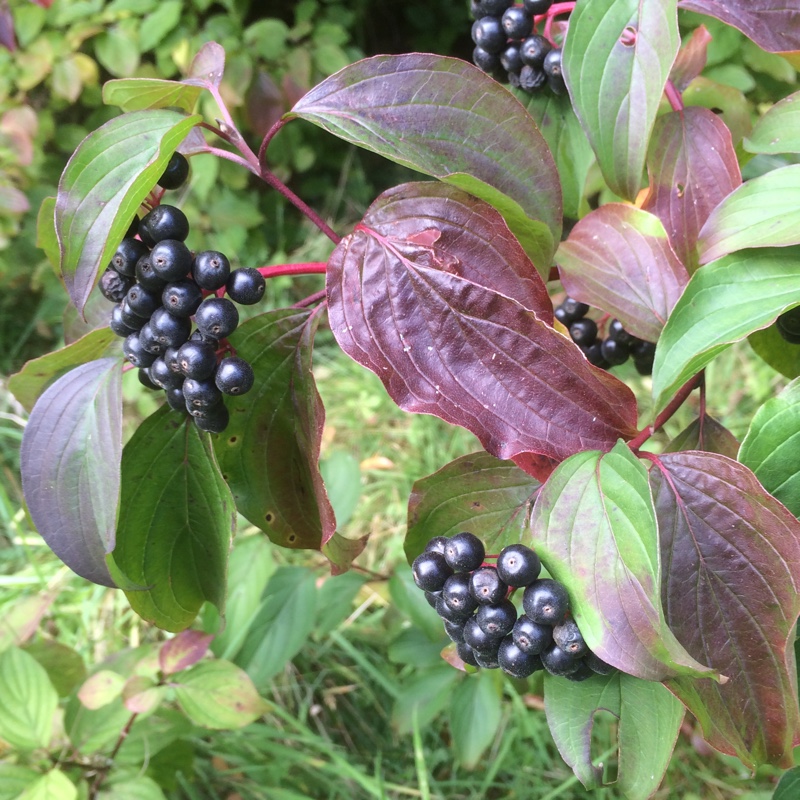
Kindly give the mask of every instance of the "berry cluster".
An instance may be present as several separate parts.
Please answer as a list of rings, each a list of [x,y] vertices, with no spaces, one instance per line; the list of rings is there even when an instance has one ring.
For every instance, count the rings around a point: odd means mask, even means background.
[[[626,331],[619,320],[612,318],[607,327],[607,339],[598,338],[598,324],[592,319],[585,316],[589,310],[589,305],[568,297],[555,309],[554,316],[568,328],[571,338],[581,349],[591,364],[604,369],[623,364],[632,356],[637,370],[641,375],[650,375],[652,371],[656,347],[654,343],[639,339]]]
[[[800,305],[780,315],[777,320],[777,330],[781,337],[786,341],[792,344],[800,344]]]
[[[563,585],[553,579],[539,578],[542,563],[532,549],[520,544],[507,546],[498,554],[494,565],[485,563],[486,555],[482,541],[472,533],[462,532],[450,537],[434,537],[412,564],[414,581],[443,620],[446,633],[456,645],[458,654],[464,663],[488,669],[498,668],[512,677],[525,678],[542,669],[573,681],[583,681],[594,673],[607,674],[613,669],[589,650],[570,612],[568,593]],[[511,599],[516,589],[523,589],[521,616]]]
[[[189,223],[182,211],[174,206],[162,204],[156,206],[140,220],[134,220],[100,280],[99,287],[104,296],[117,304],[112,311],[110,326],[114,333],[124,338],[123,351],[129,362],[139,369],[139,380],[148,388],[165,390],[169,406],[178,412],[190,414],[200,430],[219,433],[228,425],[229,415],[222,398],[224,394],[240,395],[250,390],[254,382],[254,374],[249,362],[235,356],[221,357],[229,349],[220,343],[238,327],[239,315],[236,304],[254,304],[260,300],[265,290],[265,278],[254,268],[231,269],[229,259],[217,250],[192,253],[184,243],[189,233]],[[188,176],[188,161],[176,152],[159,182],[161,188],[178,188]],[[215,296],[223,287],[229,298]]]
[[[485,72],[502,77],[503,72],[511,85],[530,93],[537,91],[547,85],[556,95],[565,92],[561,63],[561,49],[553,46],[549,39],[536,32],[536,26],[553,5],[553,0],[526,0],[521,4],[514,4],[512,0],[472,0],[471,10],[474,21],[472,28],[472,39],[476,46],[473,52],[473,62]]]

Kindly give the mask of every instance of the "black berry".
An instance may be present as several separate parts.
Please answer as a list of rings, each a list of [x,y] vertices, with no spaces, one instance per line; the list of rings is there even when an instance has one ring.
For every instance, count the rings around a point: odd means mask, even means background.
[[[565,90],[565,84],[562,73],[562,64],[561,60],[562,52],[560,48],[551,50],[546,56],[543,63],[543,67],[548,79],[548,84],[552,91],[557,94],[562,94]]]
[[[121,274],[109,266],[104,272],[101,277],[98,285],[102,295],[107,299],[113,302],[118,303],[122,301],[133,284],[133,279],[127,276]]]
[[[226,298],[211,297],[205,300],[200,306],[195,315],[195,321],[198,329],[204,334],[220,339],[227,337],[237,328],[239,320],[239,313],[234,304]]]
[[[541,624],[555,625],[562,621],[569,609],[569,598],[566,590],[563,585],[553,579],[538,579],[526,587],[523,596],[523,609],[528,618]]]
[[[161,204],[150,211],[142,219],[139,226],[139,234],[142,240],[147,246],[152,247],[157,243],[166,240],[184,241],[187,237],[189,232],[189,223],[185,214],[177,207],[165,204]]]
[[[178,369],[183,376],[199,380],[204,380],[212,377],[217,367],[216,350],[210,345],[195,341],[187,341],[177,350],[176,357]]]
[[[167,309],[161,307],[154,312],[149,323],[157,341],[163,345],[163,349],[170,347],[179,347],[187,340],[191,332],[191,321],[186,317],[173,316]]]
[[[167,390],[166,395],[167,402],[171,409],[185,415],[188,413],[186,407],[184,395],[181,387]]]
[[[435,609],[438,615],[444,620],[459,623],[464,623],[469,619],[474,619],[472,611],[462,611],[452,608],[446,604],[444,597],[440,595],[437,599]]]
[[[266,283],[264,278],[256,268],[240,268],[231,272],[225,285],[227,294],[233,301],[242,305],[252,305],[259,302],[263,297]]]
[[[496,565],[499,577],[508,585],[514,587],[522,587],[528,585],[537,579],[541,570],[541,563],[539,558],[533,550],[523,544],[514,544],[506,547],[499,553]]]
[[[127,293],[126,297],[128,308],[135,314],[145,319],[149,319],[153,313],[161,304],[161,300],[159,295],[148,290],[137,283],[132,286]]]
[[[141,385],[148,389],[155,390],[163,388],[155,382],[150,375],[150,368],[138,368],[138,379]]]
[[[213,433],[221,433],[227,426],[229,422],[229,412],[223,403],[220,403],[203,414],[197,414],[193,415],[196,427],[206,432]]]
[[[497,570],[494,566],[485,566],[473,571],[471,577],[471,592],[479,604],[486,605],[500,602],[505,599],[508,591],[508,586],[500,577]]]
[[[490,53],[480,47],[475,47],[472,56],[473,63],[483,71],[491,74],[500,67],[500,58],[498,54]]]
[[[162,292],[167,283],[156,272],[153,266],[148,253],[140,258],[137,263],[135,272],[136,276],[136,281],[150,291],[158,292]]]
[[[446,605],[454,611],[462,613],[470,613],[475,610],[478,604],[470,590],[470,576],[466,573],[456,573],[449,577],[442,588],[442,597]]]
[[[586,643],[574,619],[567,619],[553,627],[553,639],[560,648],[574,657],[582,657],[588,650]]]
[[[635,340],[633,336],[627,331],[624,328],[621,322],[617,319],[612,319],[609,324],[607,330],[608,337],[624,344],[632,345]]]
[[[157,358],[148,369],[149,376],[154,384],[163,389],[167,390],[169,389],[180,388],[183,382],[183,376],[177,375],[171,371],[163,356]]]
[[[180,152],[175,152],[171,157],[169,162],[164,172],[158,181],[158,185],[167,190],[173,190],[179,188],[187,179],[189,172],[189,164],[187,159]]]
[[[502,637],[492,636],[488,634],[479,626],[476,618],[472,616],[467,619],[464,625],[464,642],[470,646],[475,652],[496,656]]]
[[[520,88],[527,92],[533,92],[543,87],[547,81],[547,75],[539,68],[526,65],[520,70],[519,78]]]
[[[425,547],[425,552],[437,552],[444,555],[444,549],[448,540],[448,537],[442,536],[436,536],[429,540]]]
[[[512,631],[512,638],[519,648],[525,652],[533,654],[540,654],[552,644],[552,626],[534,622],[525,615],[521,615],[517,620]]]
[[[544,666],[547,671],[556,676],[565,676],[575,672],[579,669],[582,663],[581,659],[574,657],[554,644],[554,645],[541,654],[541,659]]]
[[[511,637],[507,637],[502,641],[498,651],[497,661],[504,673],[516,678],[523,679],[528,677],[538,670],[543,668],[542,660],[538,655],[530,654],[523,651],[515,644]]]
[[[479,4],[483,14],[486,15],[501,16],[505,10],[509,8],[513,4],[514,0],[480,0]]]
[[[236,357],[230,357],[224,359],[219,365],[215,378],[216,385],[223,393],[231,395],[243,395],[252,388],[255,378],[251,365],[243,359]]]
[[[215,291],[225,286],[231,271],[229,261],[223,253],[216,251],[202,251],[195,256],[191,269],[194,280],[201,288],[211,291]]]
[[[154,246],[150,254],[150,261],[157,276],[168,282],[178,281],[186,277],[190,271],[192,263],[191,253],[183,242],[175,239],[164,239]]]
[[[142,256],[147,254],[148,250],[147,246],[141,241],[131,238],[124,238],[120,244],[111,260],[109,265],[119,273],[130,277],[134,277],[137,262]]]
[[[484,632],[492,636],[505,636],[511,632],[517,619],[517,611],[515,605],[508,600],[504,600],[497,604],[480,606],[475,616],[478,624]]]
[[[472,26],[472,40],[479,47],[489,53],[498,54],[505,48],[507,40],[507,36],[499,19],[493,16],[486,16],[475,21]]]
[[[500,61],[501,65],[507,72],[515,74],[520,72],[524,65],[521,59],[520,53],[518,45],[512,44],[502,51],[500,55]]]
[[[518,6],[512,6],[505,11],[501,19],[502,28],[508,38],[518,40],[524,39],[531,35],[533,27],[533,18],[531,14],[523,8]]]
[[[183,384],[183,392],[187,408],[194,416],[196,411],[201,414],[210,408],[220,403],[222,399],[222,395],[212,382],[208,379],[200,381],[186,377]]]
[[[776,328],[781,337],[786,341],[792,344],[800,344],[800,306],[783,313],[777,318],[776,324]]]
[[[122,317],[122,310],[119,304],[112,309],[109,327],[116,335],[124,338],[135,332],[137,330],[126,324]],[[142,326],[145,320],[141,320]]]
[[[584,661],[589,668],[594,672],[601,675],[607,675],[613,672],[616,669],[601,659],[593,652],[589,651],[584,658]]]
[[[616,366],[625,363],[628,359],[630,352],[628,345],[611,338],[607,338],[602,342],[601,349],[602,357],[612,366]]]
[[[149,353],[157,356],[162,355],[167,346],[162,344],[156,337],[148,320],[139,332],[138,337],[142,349]]]
[[[449,539],[445,548],[445,558],[450,566],[456,571],[470,572],[481,567],[485,554],[485,549],[481,540],[470,532],[460,532]]]
[[[573,341],[580,346],[588,346],[594,343],[597,337],[597,325],[594,320],[587,318],[582,318],[574,322],[569,325],[569,332]]]
[[[425,552],[416,558],[412,564],[412,574],[416,585],[421,589],[428,592],[437,592],[442,589],[447,579],[453,574],[453,570],[447,563],[443,555],[435,552]]]
[[[567,297],[555,310],[554,314],[559,321],[567,327],[573,322],[584,317],[589,310],[589,305],[578,301],[573,298]]]
[[[523,6],[531,15],[538,16],[546,13],[552,5],[554,0],[523,0]]]
[[[474,651],[467,644],[462,642],[457,644],[456,652],[461,660],[466,664],[477,667],[479,665],[476,659]]]
[[[143,348],[138,333],[133,333],[128,336],[123,343],[123,352],[128,361],[134,366],[142,368],[149,367],[156,360],[156,355],[149,352]]]
[[[525,39],[520,46],[520,55],[523,62],[527,65],[541,69],[546,55],[552,50],[552,46],[548,40],[543,36],[535,34]],[[542,78],[546,80],[546,73]]]
[[[190,280],[182,280],[165,285],[161,297],[161,303],[172,315],[189,317],[195,313],[201,304],[203,297],[202,292],[195,282]]]

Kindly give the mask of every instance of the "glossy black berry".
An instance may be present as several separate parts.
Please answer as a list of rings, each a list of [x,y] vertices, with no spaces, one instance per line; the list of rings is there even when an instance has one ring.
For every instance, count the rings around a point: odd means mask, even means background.
[[[607,369],[610,365],[603,356],[602,348],[603,340],[597,340],[587,347],[580,347],[589,362],[593,365],[603,369]]]
[[[499,19],[493,16],[486,16],[473,22],[471,34],[473,42],[484,50],[490,53],[498,54],[505,48],[507,40],[507,36]]]
[[[543,68],[548,78],[548,84],[551,90],[557,94],[562,94],[566,89],[562,71],[562,63],[561,59],[562,53],[561,49],[557,48],[550,51],[545,57],[543,64]]]
[[[531,35],[533,27],[533,18],[531,14],[523,8],[518,6],[512,6],[503,13],[501,20],[502,27],[507,37],[516,40],[521,40]]]
[[[435,607],[436,612],[443,620],[447,620],[456,623],[465,623],[468,619],[472,619],[473,615],[472,611],[463,611],[451,608],[445,601],[443,596],[440,595],[437,599]]]
[[[569,673],[563,676],[568,680],[574,682],[581,682],[590,678],[595,674],[582,659],[579,663],[578,669],[571,673]]]
[[[535,16],[539,16],[546,13],[553,4],[554,0],[523,0],[523,6],[528,13]]]
[[[199,330],[204,334],[220,339],[227,337],[237,328],[239,320],[239,313],[233,302],[226,298],[211,297],[204,301],[195,314],[195,322]]]
[[[786,341],[792,344],[800,344],[800,307],[796,307],[785,312],[778,317],[776,321],[776,328],[781,337]]]
[[[502,641],[498,650],[497,660],[500,667],[506,674],[519,679],[527,678],[535,672],[544,668],[540,656],[524,652],[515,644],[511,637],[507,637]]]
[[[514,587],[522,587],[528,585],[537,579],[541,570],[541,562],[536,553],[530,548],[521,544],[513,544],[504,548],[498,556],[496,566],[499,577],[508,585]]]
[[[176,355],[176,359],[179,370],[183,376],[199,380],[204,380],[212,377],[217,367],[216,351],[210,344],[194,341],[187,341],[178,348]]]
[[[615,366],[623,364],[628,360],[630,353],[628,345],[613,339],[607,338],[602,342],[601,349],[602,356],[611,366]]]
[[[178,375],[182,375],[177,356],[179,349],[178,347],[171,346],[166,348],[163,354],[163,359],[172,372]]]
[[[231,271],[229,259],[222,253],[217,251],[203,251],[196,254],[191,269],[194,280],[201,288],[211,291],[215,291],[225,286]]]
[[[467,619],[464,625],[464,642],[470,646],[475,652],[489,654],[495,657],[503,637],[492,636],[488,634],[479,626],[476,618],[472,616]]]
[[[166,285],[162,291],[161,300],[163,306],[173,315],[189,317],[195,313],[201,304],[203,297],[202,292],[195,282],[190,280],[180,280]]]
[[[191,341],[196,341],[205,343],[211,345],[216,351],[219,347],[219,339],[210,335],[206,334],[199,330],[194,330],[189,339]]]
[[[541,654],[541,659],[545,669],[553,675],[558,676],[565,676],[575,672],[580,668],[583,660],[574,657],[554,644]]]
[[[491,74],[500,68],[500,59],[499,54],[491,53],[479,47],[475,47],[473,51],[472,60],[475,65],[483,71]]]
[[[150,366],[156,358],[156,354],[153,354],[144,349],[140,340],[138,332],[128,335],[123,343],[123,352],[126,358],[133,366],[143,368]]]
[[[631,346],[631,351],[636,369],[641,375],[651,375],[654,362],[656,346],[653,342],[638,340]]]
[[[444,549],[448,540],[448,537],[442,536],[436,536],[429,540],[425,547],[425,552],[437,552],[444,555]]]
[[[189,273],[192,265],[192,258],[191,253],[183,242],[175,239],[164,239],[154,246],[150,254],[150,260],[157,276],[168,282],[183,280]]]
[[[513,639],[517,646],[526,653],[539,654],[551,646],[553,641],[552,634],[552,626],[534,622],[525,615],[520,615],[517,620],[511,633]]]
[[[189,171],[189,162],[181,153],[175,152],[171,157],[169,162],[164,172],[158,181],[158,185],[167,190],[173,190],[182,186],[188,177]]]
[[[503,12],[513,4],[514,0],[480,0],[479,4],[484,15],[502,16]]]
[[[118,336],[125,338],[137,330],[126,324],[122,316],[122,310],[119,304],[112,309],[109,326],[112,331]],[[140,321],[144,324],[144,320]]]
[[[231,300],[242,305],[252,305],[257,303],[263,298],[266,284],[264,277],[254,268],[241,268],[232,271],[226,282],[226,292]]]
[[[501,65],[507,72],[516,74],[520,72],[524,65],[521,59],[518,45],[511,44],[500,53],[500,61]]]
[[[121,274],[130,277],[134,277],[135,273],[136,263],[142,256],[147,254],[148,250],[147,246],[142,242],[136,239],[130,238],[126,238],[122,240],[110,262],[108,265]]]
[[[161,306],[161,299],[159,294],[151,292],[137,283],[130,288],[126,295],[127,304],[129,309],[135,314],[145,319],[149,319],[157,308]]]
[[[435,609],[438,598],[441,596],[441,590],[436,592],[424,592],[425,599],[431,607]]]
[[[220,363],[216,373],[215,380],[216,386],[225,394],[237,396],[247,393],[253,387],[255,376],[252,366],[246,361],[238,357],[227,357]]]
[[[185,214],[177,207],[166,204],[161,204],[150,211],[142,219],[139,226],[139,233],[142,240],[147,246],[152,247],[157,243],[166,240],[184,241],[187,237],[190,229],[188,220]]]
[[[453,570],[447,563],[443,555],[432,551],[423,553],[415,559],[412,565],[412,574],[415,584],[421,589],[428,592],[437,592],[441,590],[449,577],[453,574]]]
[[[556,625],[553,629],[553,639],[560,648],[574,657],[581,657],[587,653],[588,647],[574,619],[569,618]]]
[[[143,350],[156,356],[161,356],[167,347],[157,339],[152,329],[153,328],[148,320],[139,332],[138,336],[139,342]]]
[[[148,373],[152,381],[160,388],[167,390],[181,387],[183,382],[183,376],[174,374],[170,369],[162,355],[155,360],[148,369]]]
[[[224,431],[228,424],[230,418],[228,410],[223,403],[220,403],[201,415],[193,415],[195,424],[198,429],[211,433],[220,433]]]
[[[483,669],[499,669],[499,664],[496,653],[490,654],[477,651],[473,651],[476,664]]]
[[[445,631],[448,636],[453,642],[458,643],[464,642],[463,634],[464,628],[464,623],[457,623],[444,620],[443,622]]]
[[[543,36],[535,34],[526,38],[520,46],[520,55],[524,64],[541,69],[546,56],[552,49],[551,43]]]
[[[164,348],[181,346],[188,338],[191,332],[191,320],[186,317],[178,317],[171,314],[165,308],[161,307],[154,312],[149,323],[158,342],[162,344]]]
[[[206,379],[201,381],[189,378],[185,378],[183,385],[183,392],[187,409],[192,413],[199,411],[202,412],[220,403],[222,399],[222,395],[211,380]]]
[[[138,380],[141,385],[151,390],[157,390],[163,388],[152,379],[150,372],[150,368],[139,368],[137,372]]]
[[[541,68],[534,67],[527,65],[520,70],[519,78],[520,88],[527,92],[533,92],[542,88],[547,81],[547,77]]]
[[[601,659],[593,652],[589,651],[584,657],[584,661],[589,668],[594,672],[601,675],[607,675],[615,671],[615,668]]]
[[[619,319],[613,319],[608,323],[607,332],[608,337],[624,344],[632,345],[635,340],[633,336],[627,331],[626,331]]]
[[[566,326],[568,326],[575,321],[584,317],[589,310],[589,305],[578,301],[573,298],[567,297],[555,310],[555,317]]]
[[[456,652],[461,660],[466,664],[477,667],[479,665],[476,659],[475,654],[471,647],[465,643],[462,642],[457,644]]]
[[[140,258],[137,263],[135,272],[136,276],[136,281],[150,291],[161,293],[167,284],[156,272],[153,266],[148,253]]]
[[[132,278],[121,274],[109,266],[103,273],[98,284],[101,294],[107,299],[113,302],[118,303],[122,301],[134,282]]]
[[[138,331],[143,327],[147,320],[139,316],[132,311],[128,304],[127,299],[124,299],[119,305],[119,319],[126,325],[132,329]]]
[[[533,621],[542,624],[555,625],[563,620],[569,608],[569,598],[566,590],[563,585],[553,579],[537,579],[525,588],[522,604],[526,616]]]
[[[181,387],[177,388],[166,390],[166,400],[171,409],[185,415],[188,413],[186,407],[185,400],[182,389]]]
[[[582,318],[570,324],[569,329],[570,336],[574,342],[580,346],[589,346],[594,343],[597,337],[597,325],[595,321],[589,318]]]
[[[478,624],[484,632],[492,636],[505,636],[511,632],[517,619],[517,608],[508,600],[504,600],[496,604],[479,606],[475,616]]]
[[[508,585],[501,580],[495,567],[493,566],[485,566],[473,571],[471,575],[471,592],[479,604],[486,605],[500,602],[505,599],[508,591]]]
[[[456,571],[469,572],[479,568],[483,561],[485,554],[485,549],[482,541],[476,536],[469,532],[460,532],[449,539],[445,548],[445,558],[448,564]]]
[[[447,606],[451,609],[458,612],[465,613],[474,611],[478,604],[472,595],[470,589],[470,577],[468,573],[461,572],[453,575],[447,579],[442,589],[442,597]]]

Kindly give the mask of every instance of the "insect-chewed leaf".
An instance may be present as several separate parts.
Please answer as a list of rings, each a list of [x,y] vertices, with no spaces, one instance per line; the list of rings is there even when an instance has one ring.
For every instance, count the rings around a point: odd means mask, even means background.
[[[647,166],[650,183],[650,189],[643,207],[661,219],[676,253],[686,267],[692,270],[697,266],[696,242],[699,232],[714,207],[741,184],[742,178],[729,130],[722,120],[708,109],[700,107],[688,107],[679,112],[671,112],[660,117],[655,124],[647,157]]]
[[[318,464],[325,413],[311,370],[311,352],[317,317],[311,317],[307,310],[280,309],[260,315],[241,325],[229,339],[237,354],[252,365],[255,375],[255,385],[245,396],[229,398],[230,422],[225,432],[214,440],[214,448],[223,476],[230,486],[239,512],[268,535],[275,543],[291,548],[319,549],[334,536],[336,525],[333,510],[327,497]]]
[[[787,246],[800,243],[800,164],[776,169],[760,177],[748,181],[722,200],[711,213],[699,233],[698,244],[700,263],[706,263],[743,248]]]
[[[600,711],[609,712],[618,718],[619,769],[615,786],[627,800],[645,800],[651,797],[661,781],[670,759],[685,711],[681,703],[660,684],[639,679],[624,673],[616,672],[607,676],[593,676],[579,684],[545,674],[545,711],[552,734],[561,755],[587,789],[597,788],[603,785],[602,769],[593,764],[591,748],[594,717]]]
[[[165,406],[144,421],[124,448],[122,463],[122,488],[116,546],[109,558],[109,566],[123,588],[134,611],[147,620],[167,630],[178,631],[189,626],[207,599],[221,610],[224,605],[228,553],[235,517],[233,500],[215,462],[208,436]]]
[[[408,529],[404,545],[409,564],[422,551],[429,540],[435,536],[450,536],[462,530],[469,530],[483,540],[490,552],[497,552],[508,544],[524,542],[533,498],[540,485],[538,481],[511,462],[498,460],[483,451],[460,457],[434,473],[415,482],[409,499],[408,516]]]
[[[610,203],[595,210],[579,221],[559,248],[556,257],[564,287],[573,298],[591,302],[619,319],[631,334],[652,342],[657,340],[668,317],[689,279],[688,273],[670,245],[665,229],[658,217],[627,204]]]
[[[753,418],[738,455],[738,460],[751,469],[764,488],[785,505],[796,517],[800,517],[800,438],[800,379],[794,381],[778,395],[768,400],[757,412]]]
[[[657,410],[662,409],[684,382],[702,369],[731,344],[772,323],[780,314],[798,304],[800,293],[800,246],[739,251],[701,268],[694,274],[674,309],[659,339],[653,370],[653,393]]]
[[[690,656],[669,630],[661,604],[661,569],[656,521],[645,468],[622,442],[608,454],[590,451],[576,454],[560,465],[539,492],[530,524],[532,545],[552,576],[567,586],[574,615],[589,647],[603,660],[629,674],[648,680],[659,680],[679,674],[714,678],[712,670]]]
[[[91,133],[82,141],[67,164],[60,180],[55,209],[55,223],[61,255],[61,273],[72,302],[79,311],[83,310],[101,267],[109,261],[141,203],[162,174],[172,153],[200,118],[164,109],[132,111],[114,118]]]
[[[392,397],[404,410],[432,414],[473,431],[491,454],[504,459],[531,452],[559,459],[586,448],[610,449],[619,438],[634,436],[636,414],[634,398],[629,389],[612,376],[591,366],[574,343],[551,328],[552,306],[535,271],[497,213],[482,202],[454,188],[434,183],[398,186],[378,198],[354,232],[344,239],[330,257],[327,280],[332,331],[345,352],[379,376]]]
[[[563,64],[564,76],[577,114],[591,143],[606,181],[615,193],[629,200],[635,199],[641,183],[649,137],[658,109],[659,101],[680,43],[677,19],[677,0],[649,3],[638,0],[594,0],[578,4],[570,17],[569,32],[564,45]]]
[[[770,154],[800,153],[800,92],[795,92],[772,106],[757,123],[749,136],[744,141],[744,148],[750,152]]]
[[[699,720],[711,745],[752,765],[767,762],[791,766],[791,748],[800,742],[800,724],[793,639],[800,606],[800,522],[763,489],[749,468],[715,453],[687,452],[656,456],[650,475],[660,533],[662,561],[662,600],[669,625],[690,653],[730,679],[724,684],[675,678],[667,684]]]
[[[717,18],[741,31],[765,50],[772,52],[800,51],[800,9],[785,0],[681,0],[680,7]]]
[[[115,586],[105,563],[105,554],[113,549],[120,487],[120,463],[122,448],[121,364],[119,359],[103,358],[79,366],[63,375],[45,390],[36,403],[27,424],[21,445],[21,472],[24,495],[37,530],[60,559],[79,575],[100,585]]]
[[[497,208],[545,276],[561,230],[561,192],[558,173],[548,146],[529,114],[509,92],[475,66],[457,59],[419,53],[368,58],[346,67],[307,92],[290,113],[314,123],[341,138],[468,191]]]

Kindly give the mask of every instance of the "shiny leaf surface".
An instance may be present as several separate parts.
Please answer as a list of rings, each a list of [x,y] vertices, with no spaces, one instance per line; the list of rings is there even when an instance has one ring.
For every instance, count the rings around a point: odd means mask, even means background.
[[[745,139],[744,144],[745,149],[754,153],[776,154],[789,153],[800,153],[800,92],[795,92],[772,106],[757,123],[749,136]]]

